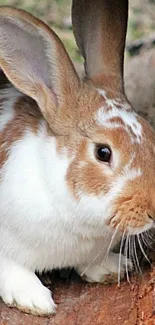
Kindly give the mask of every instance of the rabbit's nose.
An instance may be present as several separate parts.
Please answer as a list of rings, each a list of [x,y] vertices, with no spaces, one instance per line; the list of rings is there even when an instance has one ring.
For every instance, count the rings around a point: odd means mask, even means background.
[[[152,212],[151,214],[149,213],[148,215],[149,219],[153,221],[154,223],[155,221],[155,214],[154,216]]]

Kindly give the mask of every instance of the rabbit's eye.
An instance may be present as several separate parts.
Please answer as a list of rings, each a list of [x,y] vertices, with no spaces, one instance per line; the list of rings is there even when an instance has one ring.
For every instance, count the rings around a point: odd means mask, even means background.
[[[101,161],[103,162],[110,163],[111,156],[112,154],[111,150],[108,146],[104,145],[99,145],[96,147],[95,154],[96,158]]]

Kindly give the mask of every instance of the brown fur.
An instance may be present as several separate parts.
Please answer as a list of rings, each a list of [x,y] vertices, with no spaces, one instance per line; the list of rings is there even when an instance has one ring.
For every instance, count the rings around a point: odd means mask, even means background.
[[[79,198],[81,192],[87,194],[93,194],[97,195],[104,194],[109,190],[110,186],[110,181],[107,185],[107,180],[105,175],[103,174],[102,170],[102,166],[99,166],[101,165],[94,162],[93,162],[89,159],[88,150],[88,144],[86,140],[82,140],[77,148],[76,147],[77,151],[74,159],[70,165],[67,175],[66,179],[69,187],[72,193],[74,194],[75,198]]]
[[[149,220],[148,215],[155,219],[155,197],[154,193],[155,183],[155,175],[154,164],[153,162],[155,158],[154,145],[155,147],[155,137],[154,132],[145,120],[139,118],[140,121],[144,129],[142,130],[149,131],[143,134],[144,137],[141,145],[134,147],[133,145],[133,150],[136,154],[136,159],[133,160],[131,167],[136,169],[140,168],[142,172],[142,175],[133,181],[129,181],[124,188],[123,194],[119,197],[118,197],[114,203],[115,216],[110,220],[110,225],[115,227],[121,222],[119,229],[123,231],[130,227],[134,229],[135,228],[137,229],[143,227],[147,224]]]
[[[122,196],[116,200],[115,205],[116,212],[114,217],[110,219],[110,225],[115,228],[116,227],[120,224],[119,230],[122,231],[129,229],[130,226],[132,229],[137,228],[141,228],[145,226],[148,222],[149,220],[148,214],[149,215],[153,218],[155,217],[154,209],[152,209],[152,203],[149,197],[150,193],[150,190],[148,193],[139,191],[139,187],[137,186],[135,181],[130,185],[132,186],[129,185],[125,188],[123,196]],[[126,196],[126,193],[129,193],[128,196]],[[134,188],[134,195],[133,192],[133,186]]]

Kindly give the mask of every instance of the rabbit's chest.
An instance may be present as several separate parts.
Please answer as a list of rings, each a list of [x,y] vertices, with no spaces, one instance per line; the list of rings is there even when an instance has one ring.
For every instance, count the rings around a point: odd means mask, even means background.
[[[77,236],[71,234],[59,229],[55,228],[51,234],[51,238],[47,239],[44,235],[43,241],[39,243],[36,250],[36,240],[30,248],[28,253],[29,257],[32,256],[31,261],[32,263],[31,267],[40,270],[44,269],[49,270],[56,268],[71,267],[75,267],[81,264],[90,263],[100,252],[101,259],[105,254],[107,250],[109,243],[105,238],[98,240],[86,240],[88,239],[83,240]],[[33,264],[34,260],[34,266]]]

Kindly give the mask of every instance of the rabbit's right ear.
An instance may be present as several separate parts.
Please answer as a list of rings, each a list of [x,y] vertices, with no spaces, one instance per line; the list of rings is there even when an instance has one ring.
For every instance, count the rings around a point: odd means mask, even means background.
[[[69,105],[71,99],[77,91],[79,86],[79,78],[67,53],[62,43],[55,33],[45,24],[25,11],[8,7],[0,7],[0,66],[9,80],[10,80],[15,87],[25,94],[33,98],[38,104],[45,118],[49,121],[55,119],[55,115],[61,106],[67,102],[66,109]]]
[[[72,11],[72,16],[73,28],[77,44],[85,60],[86,77],[92,80],[94,85],[99,88],[113,88],[114,91],[121,92],[124,90],[123,81],[123,74],[124,52],[126,34],[128,10],[128,0],[73,0]]]

